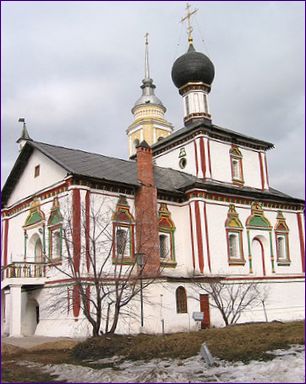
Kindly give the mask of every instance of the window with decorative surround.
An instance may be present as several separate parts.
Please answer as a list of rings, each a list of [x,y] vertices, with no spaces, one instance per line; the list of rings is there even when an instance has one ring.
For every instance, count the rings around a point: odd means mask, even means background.
[[[63,231],[62,229],[63,217],[60,210],[60,206],[59,201],[57,197],[54,197],[53,203],[48,221],[49,239],[49,262],[54,262],[61,261],[62,257],[62,243]]]
[[[225,225],[227,242],[228,258],[229,265],[244,265],[245,261],[243,251],[243,239],[242,241],[243,226],[236,211],[235,206],[231,204],[228,211],[227,218]]]
[[[277,222],[274,229],[276,242],[277,262],[278,265],[290,265],[289,242],[289,229],[285,219],[282,212],[278,210],[277,218]]]
[[[237,146],[236,145],[232,145],[232,146],[229,153],[230,153],[231,168],[232,178],[232,182],[237,185],[243,185],[244,183],[243,171],[242,156],[241,152]]]
[[[186,291],[184,287],[181,286],[177,288],[176,293],[176,303],[177,313],[186,313],[188,312],[187,307],[187,296]]]
[[[161,265],[166,266],[176,266],[175,255],[175,244],[174,237],[175,227],[174,223],[171,218],[171,213],[170,213],[166,204],[162,203],[159,210],[159,233],[160,253]]]
[[[113,226],[113,263],[131,263],[135,253],[134,248],[134,239],[135,223],[134,218],[130,212],[130,208],[127,201],[126,197],[121,195],[118,200],[115,211],[112,216]]]

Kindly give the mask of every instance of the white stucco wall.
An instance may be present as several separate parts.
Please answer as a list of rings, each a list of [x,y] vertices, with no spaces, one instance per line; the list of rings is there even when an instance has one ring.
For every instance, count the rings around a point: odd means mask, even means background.
[[[199,138],[202,137],[205,144],[204,148],[206,169],[206,177],[211,178],[214,180],[228,183],[232,183],[231,159],[230,154],[231,144],[215,140],[204,135],[200,135],[183,144],[178,145],[154,157],[157,166],[170,168],[188,173],[201,178],[203,177],[201,162],[201,154],[199,142]],[[258,151],[245,147],[239,147],[242,155],[242,162],[244,182],[245,186],[262,189],[261,179],[259,155]],[[181,169],[179,165],[179,156],[181,148],[185,148],[187,164],[185,168]],[[267,189],[267,184],[264,157],[264,153],[262,158],[264,186]],[[196,166],[196,159],[194,141],[196,141],[197,154],[198,172]],[[209,140],[209,146],[211,174],[209,168],[208,146],[207,140]]]
[[[18,201],[54,184],[55,184],[64,179],[68,172],[37,150],[34,150],[29,160],[25,169],[17,183],[8,201],[7,205],[10,206],[14,204]],[[37,165],[40,165],[40,174],[38,177],[34,177],[34,170]]]

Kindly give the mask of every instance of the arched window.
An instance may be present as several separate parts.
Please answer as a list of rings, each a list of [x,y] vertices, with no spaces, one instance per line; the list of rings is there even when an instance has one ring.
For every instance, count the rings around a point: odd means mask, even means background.
[[[177,313],[187,313],[187,296],[186,291],[184,287],[181,286],[177,288],[176,293],[176,301]]]
[[[112,216],[113,226],[113,263],[121,263],[129,262],[134,256],[134,218],[130,212],[130,208],[127,200],[125,196],[121,195],[118,200],[115,211]]]
[[[290,263],[289,246],[289,228],[283,215],[281,211],[278,211],[277,218],[277,222],[274,229],[275,229],[276,246],[277,256],[277,264],[280,265],[289,265]]]
[[[238,251],[239,247],[238,238],[239,237],[237,233],[233,234],[234,233],[230,233],[229,236],[229,257],[231,258],[235,258],[239,257]]]
[[[62,229],[63,217],[60,210],[60,205],[58,197],[54,197],[53,203],[48,221],[49,237],[49,261],[51,262],[56,261],[60,261],[62,257],[62,245],[63,231]]]
[[[225,223],[227,240],[228,256],[228,260],[230,265],[245,264],[243,252],[243,243],[242,239],[243,227],[238,214],[236,211],[235,206],[231,204],[228,211],[227,219]]]
[[[240,185],[244,184],[243,174],[242,157],[241,151],[239,149],[236,145],[233,145],[230,150],[231,168],[232,176],[232,180],[234,184],[236,184]]]
[[[140,144],[139,139],[135,139],[133,142],[133,152],[136,153],[136,148],[139,144],[139,142]]]
[[[189,97],[188,94],[185,98],[186,111],[186,115],[187,117],[190,113],[189,101]]]
[[[162,203],[159,210],[159,238],[160,254],[161,262],[163,266],[167,266],[167,264],[173,266],[175,262],[175,242],[174,237],[175,227],[174,223],[171,218],[171,213],[170,213],[166,204]]]

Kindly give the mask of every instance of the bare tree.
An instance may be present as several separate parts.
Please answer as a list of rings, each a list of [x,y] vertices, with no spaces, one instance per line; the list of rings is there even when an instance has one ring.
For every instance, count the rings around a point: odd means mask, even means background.
[[[55,268],[67,278],[75,288],[80,298],[80,306],[82,311],[92,328],[92,336],[115,333],[120,317],[124,317],[127,305],[140,294],[140,290],[143,290],[155,281],[159,274],[157,270],[155,275],[147,276],[143,275],[146,257],[142,264],[138,265],[135,255],[131,250],[127,252],[130,242],[130,233],[126,231],[118,231],[119,237],[113,230],[113,224],[111,219],[113,212],[111,208],[105,209],[106,202],[104,198],[99,204],[91,204],[89,217],[84,206],[82,206],[81,221],[81,238],[88,241],[82,241],[79,252],[81,261],[76,268],[74,253],[75,247],[73,235],[73,218],[70,204],[66,204],[66,210],[62,227],[62,239],[64,246],[61,264],[54,263]],[[90,222],[90,231],[88,231],[88,222]],[[55,306],[60,307],[56,301]],[[128,252],[129,257],[125,257]],[[52,262],[52,258],[47,261]]]
[[[234,282],[230,281],[225,278],[212,277],[205,280],[205,282],[200,282],[196,281],[195,285],[209,295],[213,299],[210,303],[211,306],[219,310],[226,325],[226,326],[237,323],[244,311],[254,307],[265,302],[268,294],[267,290],[262,289],[259,283],[251,281],[251,282],[244,281],[240,282]]]

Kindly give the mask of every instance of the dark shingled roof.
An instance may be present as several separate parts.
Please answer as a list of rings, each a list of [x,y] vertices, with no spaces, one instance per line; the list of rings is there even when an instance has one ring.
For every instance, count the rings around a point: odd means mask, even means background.
[[[6,205],[8,199],[20,177],[34,149],[38,150],[67,171],[67,175],[73,175],[82,178],[91,179],[123,186],[128,186],[136,189],[140,184],[137,179],[137,163],[134,161],[130,161],[119,159],[79,150],[73,149],[32,141],[28,141],[21,152],[4,186],[2,193],[2,204]],[[192,175],[169,168],[165,168],[154,166],[154,176],[157,189],[161,192],[173,194],[183,197],[186,191],[192,188],[199,188],[210,191],[220,192],[233,194],[277,201],[284,201],[294,203],[303,203],[303,200],[293,198],[278,191],[271,188],[269,191],[263,191],[248,187],[238,187],[228,184],[210,180],[200,179]]]

